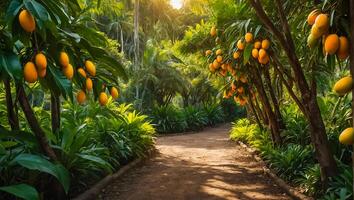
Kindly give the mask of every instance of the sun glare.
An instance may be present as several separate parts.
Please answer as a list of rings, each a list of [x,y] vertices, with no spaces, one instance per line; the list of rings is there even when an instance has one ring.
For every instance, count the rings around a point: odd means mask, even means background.
[[[178,9],[182,8],[183,4],[183,0],[170,0],[170,3],[173,8]]]

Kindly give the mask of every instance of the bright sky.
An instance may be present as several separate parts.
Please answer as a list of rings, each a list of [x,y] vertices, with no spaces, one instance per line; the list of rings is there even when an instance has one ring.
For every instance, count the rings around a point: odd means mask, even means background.
[[[183,0],[170,0],[170,3],[172,7],[176,9],[180,9],[183,5]]]

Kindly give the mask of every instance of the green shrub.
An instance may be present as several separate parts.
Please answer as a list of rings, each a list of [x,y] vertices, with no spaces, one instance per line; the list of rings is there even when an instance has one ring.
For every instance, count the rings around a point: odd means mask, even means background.
[[[349,200],[353,199],[353,174],[351,166],[343,165],[343,164],[339,166],[339,170],[341,173],[337,176],[330,178],[329,186],[324,197],[322,198],[325,200],[336,200],[340,199],[341,200]]]
[[[188,106],[184,108],[179,108],[172,105],[163,106],[159,107],[154,107],[148,114],[156,128],[158,133],[178,133],[186,131],[196,131],[201,129],[206,126],[212,126],[216,124],[224,121],[225,116],[223,112],[222,108],[219,104],[215,103],[216,104],[206,104],[202,106]]]
[[[310,144],[311,139],[310,138],[309,127],[308,123],[304,117],[304,116],[300,114],[296,111],[291,109],[291,105],[287,110],[283,112],[282,116],[284,116],[283,118],[286,125],[286,130],[282,130],[282,134],[284,141],[284,143],[288,143],[299,144],[304,146]]]
[[[56,145],[60,152],[60,158],[64,163],[66,168],[69,169],[75,180],[81,180],[74,185],[73,191],[79,191],[84,187],[86,183],[91,183],[98,179],[104,175],[111,172],[134,157],[142,155],[153,143],[153,139],[154,129],[147,119],[147,116],[138,114],[133,110],[131,105],[127,105],[123,104],[118,106],[114,103],[109,103],[107,106],[103,107],[94,102],[90,102],[84,106],[68,103],[63,106],[62,119],[62,130],[58,136]]]
[[[322,192],[321,186],[322,188],[321,181],[321,173],[319,164],[315,164],[313,165],[309,165],[305,171],[301,174],[301,177],[297,178],[295,181],[303,190],[308,196],[319,197]]]
[[[230,133],[230,138],[233,140],[239,140],[247,143],[256,149],[268,164],[282,177],[287,180],[292,180],[295,178],[300,176],[311,162],[313,154],[312,149],[308,146],[304,147],[300,145],[292,144],[282,147],[274,147],[270,138],[270,134],[267,130],[261,131],[257,125],[252,123],[247,119],[241,119],[234,123],[232,129]]]
[[[222,108],[219,103],[216,103],[212,104],[204,104],[203,109],[206,115],[208,120],[207,124],[211,126],[213,126],[224,121],[224,118],[225,116],[223,112]]]
[[[204,110],[199,107],[189,106],[185,108],[184,107],[183,112],[184,116],[187,123],[187,130],[195,131],[200,130],[208,123],[208,117]]]
[[[238,140],[247,143],[253,142],[255,138],[255,136],[259,131],[258,127],[256,124],[252,124],[247,118],[242,118],[244,119],[240,119],[235,122],[232,123],[232,128],[230,134],[230,139],[234,140]]]
[[[274,169],[283,179],[290,181],[295,179],[301,176],[308,167],[313,161],[313,151],[310,146],[304,147],[300,145],[291,144],[284,147],[275,148],[273,152],[267,155],[264,155],[264,159],[269,163],[270,167]]]
[[[171,105],[167,105],[169,106],[154,107],[149,115],[152,121],[156,128],[158,133],[173,133],[182,132],[186,130],[187,130],[188,125],[186,121],[185,116],[181,111],[181,110]]]
[[[149,148],[153,145],[153,138],[155,131],[145,115],[138,114],[133,110],[131,105],[120,105],[118,106],[114,103],[109,103],[105,108],[92,101],[86,105],[81,106],[67,102],[62,106],[61,121],[61,130],[56,134],[52,134],[51,131],[46,131],[50,140],[51,144],[55,150],[59,159],[63,166],[63,170],[67,170],[71,177],[71,185],[69,195],[72,196],[73,191],[77,192],[81,191],[101,178],[117,169],[123,164],[135,157],[141,155]],[[0,126],[1,135],[0,140],[0,185],[15,185],[19,183],[17,180],[24,180],[20,183],[27,181],[30,175],[33,185],[37,184],[37,181],[46,177],[44,173],[35,173],[21,166],[10,166],[15,158],[24,154],[40,154],[40,149],[35,138],[31,132],[25,132],[13,133],[4,129]],[[43,122],[44,130],[50,130],[50,122],[45,122],[49,118],[48,111],[37,111],[38,116],[44,117],[38,121]]]

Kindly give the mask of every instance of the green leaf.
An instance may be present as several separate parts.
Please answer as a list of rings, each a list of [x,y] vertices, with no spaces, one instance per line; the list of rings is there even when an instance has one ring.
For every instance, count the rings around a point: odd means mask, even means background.
[[[90,28],[85,27],[87,26],[81,25],[77,25],[73,27],[76,33],[77,33],[83,37],[88,41],[90,42],[91,46],[98,46],[103,47],[107,46],[107,41],[103,34],[100,33],[94,29]]]
[[[0,190],[11,194],[17,197],[27,200],[39,200],[39,195],[36,189],[33,187],[29,185],[25,184],[17,184],[19,185],[15,185],[0,187]]]
[[[71,100],[72,102],[73,100],[72,84],[71,81],[66,78],[60,70],[53,66],[48,66],[48,79],[51,81],[49,81],[52,88],[50,88],[56,90],[54,91],[59,91],[64,97],[65,98],[69,97]],[[53,85],[54,84],[56,85]],[[53,88],[54,87],[56,88]]]
[[[0,143],[0,156],[2,154],[6,154],[6,150],[4,146]]]
[[[331,13],[330,18],[330,27],[332,27],[334,22],[335,11],[334,9]]]
[[[37,145],[37,140],[35,136],[34,136],[29,132],[13,130],[11,131],[8,130],[3,127],[0,126],[0,139],[14,139],[20,142],[26,143],[26,145],[38,146]]]
[[[114,72],[126,81],[128,80],[128,77],[124,69],[122,64],[117,60],[107,55],[104,55],[100,57],[95,58],[99,61],[106,65],[108,69],[111,69],[111,72]]]
[[[327,55],[327,64],[329,68],[329,69],[333,70],[335,66],[335,56]]]
[[[49,29],[52,35],[57,35],[57,29],[56,25],[52,19],[51,20],[51,15],[50,15],[45,7],[40,3],[34,0],[25,0],[25,6],[31,13],[35,18],[39,29],[37,29],[37,31],[45,41],[46,40],[47,34],[46,29],[45,28]]]
[[[59,24],[63,23],[68,24],[70,16],[69,18],[68,14],[65,12],[64,7],[64,6],[61,1],[53,0],[40,0],[41,3],[46,7],[49,12],[49,13],[55,20],[57,24]]]
[[[259,32],[262,27],[261,25],[258,25],[256,29],[255,28],[254,37],[255,39],[257,37]]]
[[[13,78],[17,80],[21,80],[23,75],[22,72],[22,68],[21,64],[17,55],[12,52],[6,52],[8,53],[0,54],[0,64],[10,77]]]
[[[15,162],[16,162],[20,165],[31,170],[36,170],[50,174],[57,178],[58,180],[62,185],[67,194],[70,186],[70,182],[69,173],[64,167],[59,164],[55,165],[42,157],[38,156],[39,155],[27,154],[21,154],[15,158]]]
[[[17,0],[12,0],[6,12],[6,16],[5,17],[6,21],[10,28],[8,29],[11,29],[12,25],[12,23],[14,19],[17,15],[20,10],[23,6],[23,2],[22,4],[21,1]]]
[[[99,164],[104,167],[107,171],[112,172],[112,166],[106,161],[99,157],[85,154],[78,154],[78,156],[86,160],[87,160],[98,163]]]
[[[251,19],[248,19],[246,22],[244,28],[245,26],[245,32],[248,32],[248,27],[251,21]]]
[[[81,39],[81,36],[78,34],[71,32],[60,29],[61,32],[75,40],[76,43],[79,43]]]
[[[45,7],[43,6],[39,3],[34,0],[29,0],[25,1],[25,6],[31,13],[32,14],[37,18],[35,19],[40,19],[42,21],[47,21],[51,19],[49,14]]]
[[[243,54],[244,58],[243,59],[244,64],[247,64],[250,58],[253,47],[253,45],[251,44],[247,44]]]
[[[66,193],[68,193],[70,188],[70,175],[68,171],[63,165],[59,164],[55,165],[55,166],[57,174],[57,176],[56,177],[63,186]]]

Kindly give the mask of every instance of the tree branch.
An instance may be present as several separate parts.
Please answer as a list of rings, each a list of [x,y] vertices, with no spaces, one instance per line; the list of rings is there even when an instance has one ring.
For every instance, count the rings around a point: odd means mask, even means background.
[[[34,133],[37,139],[37,140],[41,147],[44,153],[53,160],[56,161],[58,160],[56,155],[54,151],[50,146],[47,138],[44,131],[43,130],[40,126],[30,105],[24,89],[22,85],[18,85],[17,88],[17,93],[19,100],[18,98],[21,107],[24,113],[29,125],[31,129]]]
[[[54,134],[58,132],[60,129],[60,102],[59,95],[58,95],[53,92],[51,92],[51,109],[52,131]]]
[[[280,62],[276,59],[271,59],[276,63],[273,63],[274,68],[277,72],[279,76],[283,82],[284,86],[286,87],[289,94],[293,99],[298,106],[301,111],[305,114],[307,114],[306,110],[304,106],[301,102],[297,97],[293,90],[290,86],[290,85],[285,78],[284,79],[283,72],[277,67],[281,65],[282,64],[277,62]]]
[[[9,79],[5,79],[4,81],[6,101],[7,111],[8,116],[8,120],[12,130],[19,130],[19,122],[17,113],[14,108],[14,103],[12,98],[10,81]]]
[[[303,98],[306,102],[310,101],[310,91],[308,84],[307,84],[305,76],[301,68],[301,65],[294,51],[291,50],[284,35],[277,29],[265,12],[259,0],[249,0],[251,4],[255,10],[257,15],[270,32],[274,34],[279,41],[289,59],[291,65],[295,75],[295,79]]]

